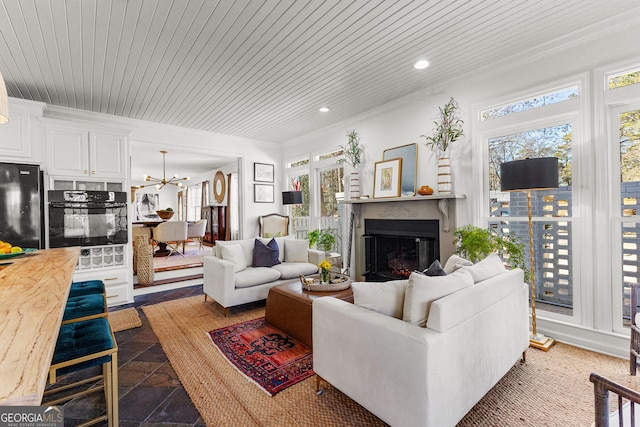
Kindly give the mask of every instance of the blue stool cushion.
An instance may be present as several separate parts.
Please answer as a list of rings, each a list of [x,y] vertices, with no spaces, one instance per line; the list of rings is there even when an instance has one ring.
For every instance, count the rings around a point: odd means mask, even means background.
[[[61,325],[52,361],[52,365],[89,355],[113,348],[115,343],[113,342],[110,327],[106,318],[99,318],[63,325]],[[103,364],[111,360],[111,356],[105,356],[88,361],[60,369],[56,372],[61,375],[89,367]]]
[[[73,282],[70,289],[69,297],[92,294],[101,294],[105,292],[105,288],[104,283],[100,280],[87,280],[89,281]]]
[[[85,295],[70,297],[67,301],[62,321],[99,314],[105,312],[105,301],[102,294],[91,294],[89,295]]]

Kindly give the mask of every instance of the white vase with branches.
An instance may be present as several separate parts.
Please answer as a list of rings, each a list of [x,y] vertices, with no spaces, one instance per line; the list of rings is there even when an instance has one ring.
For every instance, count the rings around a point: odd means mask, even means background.
[[[351,170],[349,176],[349,181],[348,185],[349,191],[349,198],[354,199],[360,196],[359,168],[362,163],[362,157],[364,148],[360,143],[360,136],[354,129],[346,133],[348,140],[347,145],[340,145],[344,153],[344,157],[338,160],[338,163],[343,164],[345,163],[351,166]]]
[[[448,194],[452,192],[452,178],[449,151],[450,146],[463,135],[463,120],[459,117],[458,104],[453,97],[442,107],[439,107],[439,120],[434,122],[435,126],[432,136],[420,135],[426,139],[426,146],[433,151],[439,156],[438,161],[438,193]]]

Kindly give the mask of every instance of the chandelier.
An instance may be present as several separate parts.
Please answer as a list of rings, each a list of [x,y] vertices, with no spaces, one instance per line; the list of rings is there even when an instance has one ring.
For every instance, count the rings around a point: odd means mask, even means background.
[[[180,181],[185,181],[191,178],[187,176],[179,179],[179,174],[175,174],[169,179],[166,178],[165,163],[165,159],[168,152],[164,150],[160,150],[163,156],[163,175],[162,179],[155,178],[148,175],[144,175],[143,178],[145,182],[149,182],[152,184],[136,186],[139,188],[143,188],[150,185],[155,185],[158,190],[161,190],[165,185],[169,184],[174,185],[178,187],[182,187],[185,185]]]

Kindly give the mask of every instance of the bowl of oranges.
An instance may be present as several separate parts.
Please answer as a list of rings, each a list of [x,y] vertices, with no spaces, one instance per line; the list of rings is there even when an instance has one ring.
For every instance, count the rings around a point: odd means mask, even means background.
[[[14,257],[26,254],[27,253],[37,251],[35,249],[27,248],[29,249],[24,249],[18,246],[15,246],[8,242],[0,241],[0,259]]]

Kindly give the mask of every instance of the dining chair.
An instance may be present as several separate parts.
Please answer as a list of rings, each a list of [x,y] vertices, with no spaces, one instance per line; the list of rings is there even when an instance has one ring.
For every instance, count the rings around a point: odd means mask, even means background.
[[[202,250],[203,240],[206,230],[207,223],[207,219],[202,219],[188,224],[187,235],[187,239],[197,239],[199,243],[199,250]],[[185,242],[183,242],[183,254],[185,251]]]
[[[187,233],[188,225],[186,221],[167,221],[160,224],[153,229],[153,235],[154,247],[159,244],[162,243],[166,244],[169,249],[170,247],[170,252],[167,256],[171,256],[174,252],[183,255],[177,248],[181,244],[187,239]]]

